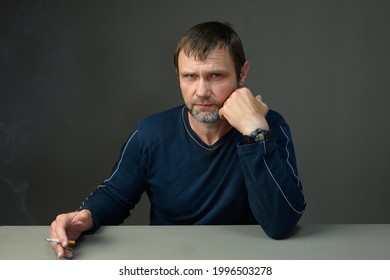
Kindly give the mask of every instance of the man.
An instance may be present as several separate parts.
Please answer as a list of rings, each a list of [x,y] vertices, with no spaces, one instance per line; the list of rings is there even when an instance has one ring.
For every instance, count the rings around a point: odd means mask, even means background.
[[[255,97],[249,89],[242,86],[250,70],[239,37],[229,25],[217,22],[205,22],[192,27],[179,42],[174,57],[175,65],[185,105],[165,111],[142,120],[134,129],[125,143],[110,176],[84,201],[78,211],[59,215],[51,226],[51,237],[60,239],[61,244],[52,244],[59,257],[72,257],[72,251],[67,248],[68,239],[76,239],[83,233],[93,233],[102,225],[121,224],[146,190],[151,203],[150,224],[155,225],[247,224],[259,224],[269,237],[277,239],[286,237],[300,219],[306,204],[297,170],[294,150],[288,125],[279,113],[269,109],[260,96]]]

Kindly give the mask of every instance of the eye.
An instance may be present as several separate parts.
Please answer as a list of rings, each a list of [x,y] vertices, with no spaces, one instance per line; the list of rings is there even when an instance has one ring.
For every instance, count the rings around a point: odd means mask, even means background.
[[[193,80],[197,77],[196,76],[195,74],[187,73],[189,74],[184,74],[181,76],[185,79],[189,80]]]
[[[212,73],[211,76],[211,78],[216,79],[218,79],[222,77],[222,74],[218,73]]]

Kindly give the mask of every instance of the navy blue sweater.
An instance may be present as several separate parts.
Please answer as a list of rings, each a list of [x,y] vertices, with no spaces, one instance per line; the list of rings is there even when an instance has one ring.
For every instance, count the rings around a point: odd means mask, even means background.
[[[241,144],[242,136],[237,130],[232,129],[211,147],[202,142],[189,125],[187,110],[183,105],[149,117],[140,122],[124,144],[110,177],[103,182],[82,204],[80,209],[90,209],[95,225],[95,230],[102,225],[121,224],[130,214],[130,210],[134,208],[145,190],[151,202],[150,225],[220,225],[259,224],[271,238],[284,238],[298,222],[305,208],[306,204],[297,170],[294,150],[288,125],[279,113],[270,110],[266,117],[273,134],[273,139],[245,145]]]

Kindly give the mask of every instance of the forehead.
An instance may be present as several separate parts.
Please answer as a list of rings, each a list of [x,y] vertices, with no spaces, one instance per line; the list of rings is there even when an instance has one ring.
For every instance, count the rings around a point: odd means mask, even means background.
[[[194,68],[198,67],[209,68],[222,68],[225,70],[231,70],[235,71],[233,59],[229,51],[225,48],[220,47],[212,50],[207,56],[204,60],[198,59],[196,55],[190,53],[187,57],[187,54],[182,50],[180,51],[178,59],[178,63],[179,71],[184,70],[183,68]]]

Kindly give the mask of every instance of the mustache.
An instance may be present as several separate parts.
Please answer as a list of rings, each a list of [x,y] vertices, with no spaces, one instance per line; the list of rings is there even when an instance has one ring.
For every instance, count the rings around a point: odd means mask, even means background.
[[[212,99],[204,99],[199,98],[192,100],[191,104],[195,105],[199,104],[208,105],[218,105],[216,101]]]

